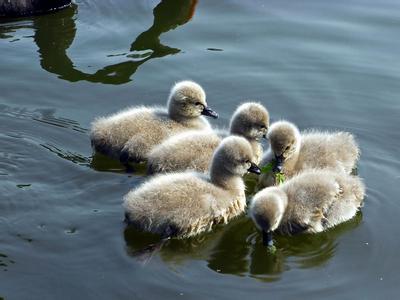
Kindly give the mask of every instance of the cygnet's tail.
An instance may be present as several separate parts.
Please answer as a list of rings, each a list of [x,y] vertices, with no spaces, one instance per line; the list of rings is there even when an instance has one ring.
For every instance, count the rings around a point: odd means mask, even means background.
[[[357,176],[350,176],[351,191],[355,197],[359,207],[361,207],[363,204],[364,199],[365,195],[365,186],[362,180],[362,179]]]
[[[354,137],[351,133],[345,132],[339,132],[336,136],[336,140],[337,148],[339,152],[339,158],[347,158],[343,161],[345,164],[349,164],[346,168],[353,169],[356,165],[357,161],[359,160],[360,154],[360,149]]]

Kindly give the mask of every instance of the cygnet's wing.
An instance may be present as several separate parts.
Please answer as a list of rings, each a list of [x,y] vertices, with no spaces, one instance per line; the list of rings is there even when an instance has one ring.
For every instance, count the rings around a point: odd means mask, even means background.
[[[153,173],[160,172],[169,172],[182,171],[190,169],[203,172],[208,170],[212,155],[214,151],[220,142],[220,138],[213,132],[209,130],[205,130],[203,131],[192,131],[173,136],[162,143],[155,148],[151,152],[149,156],[149,168]]]
[[[198,177],[196,173],[187,172],[157,176],[153,178],[137,189],[132,191],[125,196],[125,209],[131,222],[143,230],[165,235],[169,228],[175,228],[174,235],[191,235],[192,231],[195,233],[205,230],[204,226],[208,226],[207,220],[213,220],[213,209],[211,205],[217,197],[215,187],[210,183]]]
[[[313,232],[318,232],[323,231],[329,221],[328,212],[340,193],[340,186],[330,172],[321,170],[310,170],[297,175],[285,183],[283,188],[285,189],[289,199],[285,217],[289,222],[302,225],[302,227],[308,227],[306,231]]]
[[[362,203],[365,191],[365,187],[360,178],[351,175],[336,173],[336,181],[339,186],[339,189],[332,204],[327,211],[326,214],[329,223],[326,227],[331,227],[348,220],[352,218],[356,214]]]

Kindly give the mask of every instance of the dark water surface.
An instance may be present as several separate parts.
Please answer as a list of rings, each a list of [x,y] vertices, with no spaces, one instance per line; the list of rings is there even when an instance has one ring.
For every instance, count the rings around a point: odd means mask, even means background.
[[[72,8],[45,16],[0,22],[0,297],[7,299],[227,299],[381,299],[397,298],[399,293],[400,205],[399,193],[400,181],[400,2],[394,0],[380,1],[198,1],[167,1],[81,0]],[[277,237],[277,253],[266,252],[252,223],[245,216],[198,238],[171,241],[145,265],[132,254],[157,238],[124,227],[121,203],[123,195],[146,178],[140,173],[128,174],[121,165],[102,157],[92,159],[88,130],[94,117],[137,104],[164,104],[172,82],[187,78],[194,79],[204,86],[210,103],[222,116],[214,124],[225,127],[236,105],[247,99],[257,99],[269,108],[273,120],[285,118],[294,122],[302,129],[310,127],[347,130],[355,134],[363,152],[358,171],[368,187],[365,207],[353,220],[323,234],[292,237]]]

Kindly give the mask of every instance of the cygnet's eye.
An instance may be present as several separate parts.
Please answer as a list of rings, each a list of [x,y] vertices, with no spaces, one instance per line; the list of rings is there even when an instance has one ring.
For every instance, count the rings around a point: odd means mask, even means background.
[[[196,102],[195,105],[198,106],[202,106],[204,105],[200,102]]]
[[[246,160],[245,162],[246,164],[250,164],[252,162],[250,160]]]
[[[288,151],[290,148],[290,146],[287,146],[285,149],[285,151]]]
[[[264,130],[265,129],[266,129],[268,128],[264,125],[260,125],[260,128]]]

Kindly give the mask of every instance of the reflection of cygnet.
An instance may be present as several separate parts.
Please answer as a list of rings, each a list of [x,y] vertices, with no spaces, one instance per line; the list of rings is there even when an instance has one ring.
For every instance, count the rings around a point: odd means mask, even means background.
[[[263,157],[260,164],[262,167],[275,159],[275,164],[274,171],[281,171],[288,178],[304,170],[314,168],[320,169],[327,168],[350,173],[358,160],[360,151],[354,139],[353,135],[347,132],[334,132],[332,133],[313,130],[300,133],[298,129],[294,124],[287,121],[281,121],[271,124],[268,135],[270,147]],[[271,172],[260,176],[260,186],[269,186],[274,184]]]
[[[151,151],[148,157],[148,173],[181,171],[189,169],[204,172],[208,170],[211,163],[212,154],[221,141],[221,136],[211,130],[203,131],[189,131],[170,137]],[[262,153],[262,147],[259,140],[266,135],[269,125],[269,114],[265,107],[258,103],[249,102],[243,104],[238,107],[231,118],[230,129],[230,134],[245,137],[250,143],[252,147],[254,155],[253,160],[256,164],[260,161]]]
[[[210,128],[209,123],[200,115],[206,115],[216,118],[219,116],[207,106],[205,93],[199,84],[189,81],[183,81],[174,85],[171,90],[167,105],[168,109],[157,107],[135,107],[124,110],[108,117],[102,117],[95,120],[92,125],[91,134],[91,139],[93,147],[97,151],[114,158],[119,158],[124,162],[131,160],[139,162],[146,159],[149,151],[155,146],[171,135],[190,129],[203,129]]]
[[[269,187],[262,190],[255,195],[250,206],[249,213],[258,228],[263,231],[264,245],[272,244],[272,232],[276,230],[284,234],[295,234],[300,232],[317,233],[350,219],[355,215],[362,203],[365,193],[365,188],[360,178],[340,172],[326,169],[322,170],[307,170],[295,176],[280,186],[274,187]]]
[[[224,223],[243,212],[246,206],[245,189],[242,176],[249,171],[259,174],[260,170],[252,161],[252,151],[250,145],[244,138],[232,136],[224,139],[218,147],[214,154],[209,177],[201,173],[191,172],[175,173],[156,176],[137,188],[128,193],[125,197],[124,204],[127,221],[142,230],[160,234],[163,237],[189,237],[211,229],[214,224]]]

